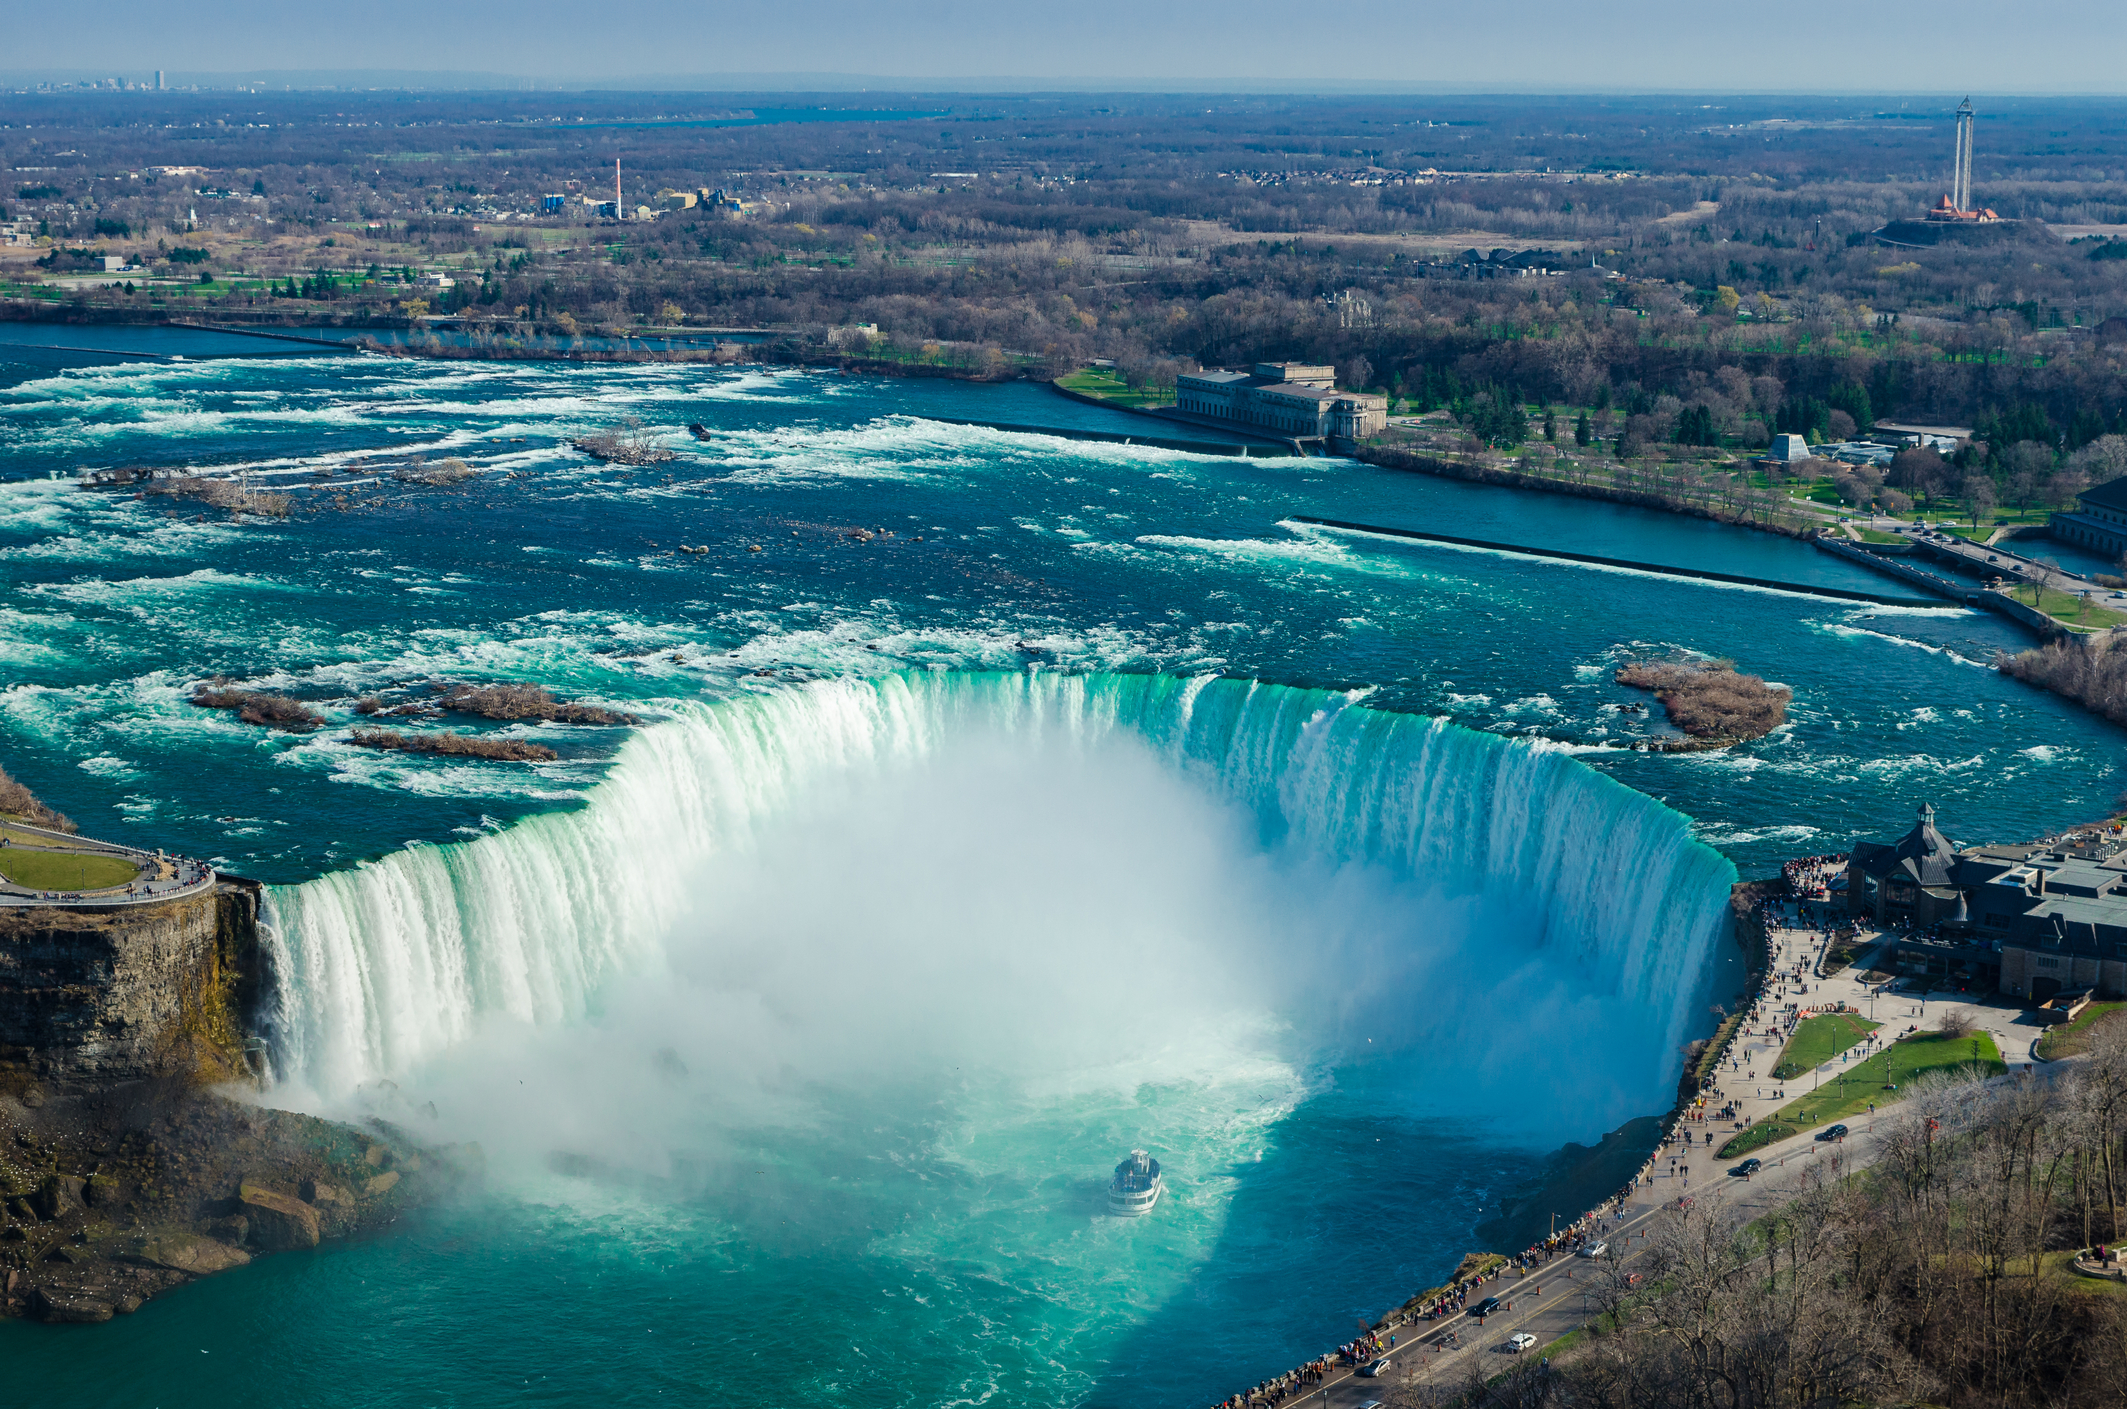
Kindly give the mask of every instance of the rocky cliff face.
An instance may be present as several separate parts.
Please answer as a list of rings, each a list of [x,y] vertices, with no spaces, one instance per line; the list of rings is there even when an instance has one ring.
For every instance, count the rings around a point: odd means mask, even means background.
[[[421,1150],[405,1132],[375,1121],[361,1128],[249,1104],[209,1088],[248,1077],[245,1040],[266,979],[257,937],[258,889],[229,881],[208,894],[157,905],[97,911],[50,908],[0,911],[0,1314],[56,1322],[103,1321],[200,1277],[242,1266],[258,1255],[315,1248],[322,1240],[387,1226],[405,1210],[478,1175],[478,1150]]]
[[[0,910],[0,1089],[25,1094],[39,1087],[101,1086],[154,1076],[213,1082],[244,1077],[247,1018],[255,1004],[261,969],[257,940],[258,891],[248,883],[226,882],[210,893],[161,904],[98,911],[54,908]]]

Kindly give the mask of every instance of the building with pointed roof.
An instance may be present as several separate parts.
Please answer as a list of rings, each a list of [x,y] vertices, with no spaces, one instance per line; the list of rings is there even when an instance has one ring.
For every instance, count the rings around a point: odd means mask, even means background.
[[[2127,995],[2127,835],[2111,825],[2033,844],[1959,848],[1937,829],[1933,807],[1923,804],[1911,829],[1895,843],[1859,842],[1850,851],[1846,885],[1848,912],[1894,934],[1895,961],[1902,972],[1925,973],[1980,989],[1996,989],[2041,1003],[2066,990],[2085,988],[2110,996]]]
[[[1933,807],[1922,803],[1915,826],[1895,844],[1857,843],[1849,855],[1849,902],[1865,894],[1873,895],[1871,914],[1881,924],[1901,920],[1926,926],[1947,918],[1959,895],[1954,882],[1959,858],[1955,848],[1936,827]]]

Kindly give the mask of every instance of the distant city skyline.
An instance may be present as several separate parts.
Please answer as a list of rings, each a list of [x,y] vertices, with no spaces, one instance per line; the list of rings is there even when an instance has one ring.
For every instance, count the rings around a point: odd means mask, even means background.
[[[112,75],[151,86],[159,68],[172,86],[253,81],[301,86],[492,86],[620,84],[676,88],[1018,88],[1285,91],[1344,89],[1868,93],[2127,94],[2127,73],[2116,61],[2127,36],[2127,7],[2071,0],[2024,8],[1967,0],[1895,0],[1864,7],[1824,0],[1719,8],[1668,0],[1637,0],[1596,11],[1560,0],[1512,0],[1488,6],[1353,0],[1308,16],[1265,0],[1147,6],[1129,12],[1054,11],[953,0],[898,4],[845,0],[621,1],[596,8],[539,0],[508,5],[377,0],[333,23],[328,41],[280,5],[238,0],[175,8],[160,0],[110,0],[85,11],[14,5],[0,80],[11,85]]]

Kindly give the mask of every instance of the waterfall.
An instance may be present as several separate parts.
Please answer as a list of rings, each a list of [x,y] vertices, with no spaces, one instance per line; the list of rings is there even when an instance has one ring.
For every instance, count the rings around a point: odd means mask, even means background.
[[[913,673],[830,681],[678,707],[671,718],[633,734],[579,809],[529,818],[486,837],[407,850],[268,894],[278,1007],[269,1021],[283,1080],[329,1097],[440,1056],[494,1017],[535,1028],[574,1024],[594,1012],[602,984],[655,964],[675,922],[694,903],[707,862],[743,849],[810,790],[851,774],[918,764],[969,732],[1066,753],[1125,738],[1253,821],[1265,849],[1317,859],[1326,885],[1357,872],[1387,879],[1438,908],[1401,948],[1424,948],[1433,926],[1455,938],[1407,973],[1398,954],[1339,952],[1320,961],[1429,987],[1497,988],[1510,967],[1516,989],[1569,1025],[1579,1003],[1602,1003],[1605,1025],[1630,1034],[1630,1084],[1640,1098],[1674,1078],[1677,1048],[1694,1022],[1733,868],[1690,834],[1686,818],[1550,746],[1368,707],[1355,695],[1211,678]],[[1512,991],[1473,1004],[1457,1043],[1515,1016]],[[1282,944],[1299,972],[1311,962],[1304,920]],[[1387,1022],[1396,992],[1382,992],[1364,1023]]]

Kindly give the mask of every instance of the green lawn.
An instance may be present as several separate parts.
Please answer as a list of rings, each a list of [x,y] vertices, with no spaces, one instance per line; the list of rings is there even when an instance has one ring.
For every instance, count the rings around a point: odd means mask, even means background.
[[[1799,1024],[1783,1050],[1779,1061],[1771,1073],[1772,1079],[1784,1082],[1810,1070],[1858,1043],[1880,1025],[1853,1014],[1834,1013],[1808,1019]]]
[[[1871,1101],[1879,1104],[1898,1099],[1891,1086],[1902,1087],[1925,1072],[1977,1065],[1989,1076],[2007,1071],[1992,1037],[1984,1032],[1956,1039],[1934,1031],[1909,1037],[1824,1082],[1821,1088],[1798,1096],[1773,1114],[1730,1139],[1718,1152],[1719,1159],[1736,1157],[1793,1134],[1833,1123],[1866,1111]]]
[[[2127,1003],[2092,1003],[2070,1023],[2052,1028],[2040,1038],[2037,1050],[2040,1057],[2047,1060],[2056,1060],[2082,1052],[2088,1047],[2094,1027],[2126,1007]]]
[[[1113,402],[1121,406],[1143,408],[1173,404],[1173,396],[1155,387],[1133,388],[1111,369],[1085,368],[1056,380],[1057,384],[1069,390]]]
[[[0,874],[17,885],[39,890],[92,890],[122,885],[134,879],[138,872],[134,864],[112,856],[90,853],[35,851],[10,846],[0,850]]]
[[[2114,610],[2086,604],[2077,594],[2050,590],[2043,593],[2038,605],[2044,613],[2067,624],[2091,627],[2107,627],[2127,622],[2127,615]],[[2008,594],[2026,605],[2031,605],[2032,592],[2027,588],[2017,588]]]

